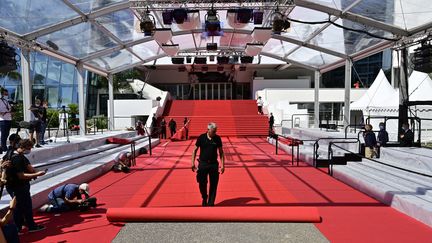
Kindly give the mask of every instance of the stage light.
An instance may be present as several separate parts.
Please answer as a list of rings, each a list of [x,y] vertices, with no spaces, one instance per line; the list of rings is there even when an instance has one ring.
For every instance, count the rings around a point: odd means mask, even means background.
[[[218,48],[217,43],[207,43],[207,45],[206,50],[211,51],[216,51]]]
[[[253,56],[241,56],[241,57],[240,59],[242,64],[252,63],[254,58]]]
[[[173,16],[173,11],[171,11],[167,10],[167,11],[162,12],[162,17],[164,26],[165,25],[170,25],[172,24]]]
[[[237,55],[233,55],[235,56],[231,56],[230,59],[229,63],[231,64],[235,64],[239,62],[239,56]]]
[[[220,64],[228,64],[229,62],[229,57],[227,56],[217,56],[217,63]]]
[[[149,10],[147,9],[141,20],[140,25],[141,33],[142,31],[145,35],[146,36],[150,36],[153,34],[155,27],[155,23],[156,23],[153,15],[151,15]]]
[[[281,34],[281,32],[288,30],[290,27],[290,23],[289,21],[285,19],[284,15],[278,12],[275,12],[273,21],[272,28],[274,34]]]
[[[172,12],[172,16],[174,20],[177,24],[183,24],[188,18],[188,13],[187,9],[180,8],[178,9],[174,9]]]
[[[200,17],[199,10],[189,10],[187,13],[187,21],[185,21],[181,24],[178,24],[177,22],[177,27],[182,30],[189,30],[196,29],[200,24]]]
[[[10,46],[5,42],[4,41],[0,41],[0,73],[7,73],[11,71],[13,71],[17,69],[16,53],[14,48]]]
[[[217,15],[217,11],[213,9],[212,9],[207,12],[206,17],[205,25],[204,28],[206,33],[207,31],[207,36],[219,36],[221,31],[221,24],[219,20]]]
[[[172,57],[171,60],[172,60],[172,64],[184,64],[184,58],[182,57]]]
[[[186,58],[186,63],[192,63],[192,57],[188,56]]]
[[[239,23],[248,24],[251,19],[253,15],[253,10],[251,9],[247,9],[239,8],[241,9],[237,9],[237,22]]]
[[[425,42],[423,42],[422,44],[421,42],[421,47],[415,49],[413,55],[412,59],[413,67],[414,70],[427,73],[431,73],[432,71],[432,45]]]
[[[261,11],[255,11],[253,14],[253,18],[255,26],[256,25],[261,25],[263,21],[263,14],[265,14]]]
[[[207,62],[207,58],[205,57],[195,57],[194,62],[196,64],[206,64]]]

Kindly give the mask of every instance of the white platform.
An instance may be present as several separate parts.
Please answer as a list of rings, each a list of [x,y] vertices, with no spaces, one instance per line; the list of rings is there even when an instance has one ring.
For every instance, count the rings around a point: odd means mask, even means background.
[[[333,176],[339,180],[365,193],[407,215],[420,221],[432,227],[432,178],[405,171],[365,159],[361,162],[350,162],[346,165],[333,165]],[[381,157],[378,161],[394,166],[430,175],[432,175],[432,150],[423,148],[381,148]],[[291,130],[290,135],[300,139],[311,139],[321,137],[344,137],[344,133],[319,131],[318,129],[299,129],[295,128]],[[307,142],[306,145],[300,147],[300,159],[312,165],[313,154],[313,150]],[[291,147],[279,143],[279,147],[289,153],[291,153]],[[320,145],[319,153],[326,153]],[[275,144],[274,139],[269,139],[270,143]]]
[[[37,208],[46,203],[48,194],[51,190],[60,185],[66,183],[74,183],[78,184],[89,181],[109,171],[114,163],[114,159],[120,151],[130,151],[130,145],[106,144],[106,139],[110,137],[126,137],[136,141],[136,152],[142,147],[148,148],[149,144],[148,138],[140,136],[135,136],[135,132],[111,132],[100,135],[92,135],[84,137],[79,137],[71,138],[71,143],[62,142],[45,146],[42,148],[36,149],[30,155],[33,165],[42,169],[48,168],[47,174],[31,182],[31,189],[33,208]],[[0,210],[6,208],[11,200],[5,189],[0,204]],[[152,139],[151,143],[154,147],[159,143],[159,139]],[[47,158],[38,162],[34,159]]]

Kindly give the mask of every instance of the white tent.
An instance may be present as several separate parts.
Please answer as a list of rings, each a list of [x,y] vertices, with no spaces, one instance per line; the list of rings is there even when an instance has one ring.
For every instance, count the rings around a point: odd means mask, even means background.
[[[409,82],[408,86],[409,92],[409,100],[412,101],[419,101],[432,100],[432,81],[428,74],[423,72],[413,71],[413,72],[409,78]]]
[[[383,71],[381,69],[380,71],[370,88],[367,91],[361,98],[354,102],[350,104],[350,110],[360,110],[364,111],[372,109],[397,109],[399,101],[398,98],[398,91],[393,88],[387,79]]]

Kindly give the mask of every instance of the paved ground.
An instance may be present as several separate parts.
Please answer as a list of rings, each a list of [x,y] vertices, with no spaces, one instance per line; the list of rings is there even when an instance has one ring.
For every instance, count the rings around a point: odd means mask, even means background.
[[[218,243],[249,242],[253,243],[260,242],[312,242],[316,243],[323,242],[329,242],[319,231],[313,224],[303,223],[128,223],[119,233],[113,241],[114,243],[127,242],[173,242],[177,243],[186,242],[198,242],[202,243],[207,242]]]

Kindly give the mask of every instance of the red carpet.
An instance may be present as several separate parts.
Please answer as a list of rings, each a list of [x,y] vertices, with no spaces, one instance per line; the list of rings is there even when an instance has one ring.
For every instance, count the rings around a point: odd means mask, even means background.
[[[107,217],[110,222],[192,222],[320,222],[321,220],[317,208],[313,207],[267,207],[263,206],[253,207],[244,207],[239,206],[235,207],[186,207],[136,208],[109,208],[107,211]]]
[[[164,114],[167,123],[171,117],[176,121],[178,130],[182,126],[184,117],[188,117],[191,121],[189,125],[189,136],[196,137],[205,132],[209,122],[215,122],[218,126],[218,134],[221,136],[266,136],[268,133],[268,118],[265,116],[257,114],[257,108],[256,101],[252,100],[174,100],[168,107]]]
[[[302,167],[291,167],[289,155],[274,155],[275,148],[260,138],[230,138],[222,138],[227,159],[226,171],[220,178],[216,206],[245,206],[316,207],[322,219],[322,223],[315,223],[316,227],[332,242],[431,242],[432,229],[427,226],[396,211],[336,180],[321,171],[302,164]],[[200,196],[194,173],[190,170],[190,162],[194,141],[183,142],[170,142],[164,147],[164,142],[155,148],[152,157],[144,156],[138,159],[138,166],[143,169],[134,170],[131,174],[121,174],[109,173],[90,183],[91,191],[102,205],[95,211],[82,214],[76,212],[64,214],[59,217],[52,215],[37,215],[38,221],[46,225],[48,230],[24,235],[21,242],[95,242],[93,237],[97,235],[97,242],[110,242],[120,230],[120,226],[109,223],[105,215],[105,208],[155,207],[183,207],[199,206],[201,202]]]

